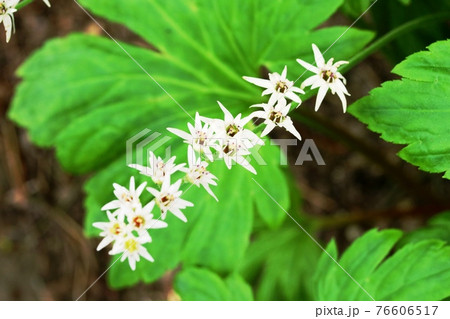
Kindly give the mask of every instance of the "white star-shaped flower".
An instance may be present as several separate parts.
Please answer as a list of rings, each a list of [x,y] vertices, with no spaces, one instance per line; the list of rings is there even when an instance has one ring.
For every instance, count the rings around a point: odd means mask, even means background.
[[[147,240],[147,242],[151,242],[151,238],[148,231],[150,229],[158,229],[167,227],[167,223],[157,219],[153,219],[154,215],[150,213],[152,212],[156,202],[152,201],[143,207],[130,212],[127,216],[127,220],[130,226],[131,231],[136,231],[139,236]]]
[[[142,174],[151,177],[154,183],[158,184],[162,184],[164,179],[171,176],[175,172],[180,170],[185,164],[181,164],[177,165],[174,162],[176,158],[175,155],[166,162],[165,163],[161,157],[156,157],[153,152],[149,152],[149,167],[144,166],[137,164],[130,164],[129,167],[136,169]]]
[[[252,115],[256,117],[264,119],[264,123],[266,126],[261,135],[262,137],[266,135],[270,132],[277,126],[284,128],[292,134],[298,139],[301,140],[301,136],[295,128],[291,119],[288,115],[290,108],[290,104],[286,105],[286,100],[279,100],[275,105],[270,103],[253,105],[252,107],[261,107],[264,109],[259,111],[255,111]]]
[[[113,184],[114,189],[114,193],[117,199],[110,202],[105,205],[100,209],[105,210],[109,210],[118,209],[112,214],[118,217],[119,220],[123,221],[126,214],[130,211],[136,210],[141,208],[141,203],[139,198],[143,191],[147,183],[145,182],[140,185],[136,190],[135,185],[135,178],[131,176],[129,189],[116,183]]]
[[[266,89],[262,93],[262,95],[266,95],[271,94],[271,97],[269,99],[269,103],[274,103],[279,100],[287,98],[297,103],[301,104],[301,100],[297,94],[306,94],[303,90],[299,88],[294,86],[294,82],[290,81],[286,78],[287,74],[287,66],[285,66],[283,70],[281,75],[275,72],[269,74],[269,79],[263,79],[252,77],[244,76],[243,78],[247,81],[258,86],[262,87]]]
[[[188,149],[188,161],[189,167],[182,170],[186,173],[186,180],[198,187],[203,186],[208,193],[217,201],[219,200],[217,198],[210,188],[210,184],[215,186],[218,184],[214,180],[218,178],[207,170],[208,162],[202,161],[200,157],[196,159],[195,151],[189,144]]]
[[[252,116],[248,116],[243,118],[240,112],[235,118],[219,101],[218,103],[224,114],[224,120],[219,119],[215,119],[203,118],[204,121],[210,124],[214,132],[219,145],[226,144],[226,140],[231,138],[235,140],[237,139],[241,140],[237,144],[243,144],[247,150],[253,147],[257,144],[264,145],[264,141],[261,140],[255,133],[248,129],[243,128],[252,118]]]
[[[93,226],[101,230],[100,237],[104,237],[97,247],[97,251],[101,250],[109,244],[126,235],[127,231],[126,224],[122,221],[117,220],[111,212],[107,210],[108,222],[99,222],[93,223]]]
[[[142,237],[137,237],[130,233],[130,234],[117,240],[109,254],[112,255],[122,254],[121,258],[121,262],[127,259],[132,270],[134,271],[136,268],[136,262],[140,262],[140,256],[152,262],[154,261],[153,257],[149,254],[147,250],[142,244],[148,243],[147,239]]]
[[[298,58],[297,62],[310,71],[316,74],[308,78],[302,83],[301,88],[311,86],[311,90],[319,87],[315,107],[316,112],[318,110],[329,88],[334,95],[336,92],[342,103],[343,111],[346,113],[347,103],[345,95],[350,95],[345,87],[346,79],[337,71],[340,66],[349,62],[347,61],[339,61],[333,64],[334,58],[332,58],[326,63],[320,51],[316,45],[312,44],[315,60],[317,66],[314,66]]]
[[[159,207],[161,211],[161,216],[163,220],[165,219],[168,211],[175,215],[178,218],[187,223],[187,219],[181,210],[187,207],[191,207],[194,205],[190,202],[180,198],[183,191],[179,190],[182,180],[179,180],[173,184],[170,184],[170,178],[165,178],[161,186],[161,190],[159,190],[149,187],[147,189],[155,198],[155,202]]]
[[[16,7],[19,1],[20,0],[0,0],[0,23],[3,23],[5,29],[6,35],[6,42],[9,42],[12,33],[14,29],[14,18],[13,14],[18,10],[14,7]]]
[[[241,137],[242,131],[232,138],[220,139],[217,148],[219,158],[223,158],[224,161],[228,169],[231,169],[234,162],[240,165],[254,174],[258,174],[254,168],[245,157],[251,154],[244,142],[249,140],[245,137]]]
[[[191,123],[187,124],[190,133],[174,128],[168,128],[169,131],[185,140],[185,142],[193,146],[194,150],[204,154],[211,161],[213,161],[213,157],[210,148],[215,142],[214,134],[213,130],[207,122],[203,126],[201,121],[202,117],[197,112],[195,116],[195,124],[193,127]]]

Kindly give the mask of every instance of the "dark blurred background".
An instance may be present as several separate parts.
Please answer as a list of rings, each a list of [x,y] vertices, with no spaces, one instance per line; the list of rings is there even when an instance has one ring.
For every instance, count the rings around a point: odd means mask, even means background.
[[[16,32],[9,43],[5,44],[3,33],[0,42],[1,85],[0,93],[0,300],[76,300],[108,266],[108,254],[94,251],[98,240],[85,238],[82,231],[84,194],[81,186],[88,176],[72,176],[63,171],[55,158],[53,150],[39,148],[31,144],[25,131],[7,119],[6,114],[19,79],[15,75],[15,70],[36,49],[42,46],[47,39],[66,35],[74,31],[101,34],[99,27],[72,1],[53,0],[51,10],[38,0],[16,14]],[[342,115],[341,107],[336,96],[326,98],[317,119],[334,128],[332,133],[319,132],[302,124],[297,126],[305,139],[313,138],[326,162],[326,167],[307,162],[301,166],[291,167],[304,199],[303,212],[322,221],[325,229],[317,236],[324,242],[335,236],[342,248],[371,227],[395,227],[410,231],[421,226],[431,216],[450,207],[450,183],[439,175],[422,172],[395,156],[401,147],[384,142],[349,114]],[[396,55],[374,54],[347,74],[350,104],[384,82],[395,78],[390,72],[395,62],[403,59],[406,54],[392,48]],[[140,285],[120,291],[109,290],[103,276],[84,297],[93,300],[156,300],[177,299],[171,288],[171,273],[153,285]],[[140,45],[145,45],[142,40],[122,27],[99,19],[100,23],[117,39]],[[353,19],[338,12],[326,24],[350,25]],[[373,21],[369,13],[356,27],[362,28],[369,27]],[[433,41],[424,40],[417,50],[422,49]],[[314,100],[305,102],[304,107],[312,109]],[[292,164],[298,152],[293,151]],[[373,14],[383,10],[381,6]]]

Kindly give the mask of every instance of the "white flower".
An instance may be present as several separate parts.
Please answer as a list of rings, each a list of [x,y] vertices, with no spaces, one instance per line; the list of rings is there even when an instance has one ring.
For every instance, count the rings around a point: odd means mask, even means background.
[[[248,116],[243,118],[241,114],[238,114],[235,118],[219,101],[218,103],[220,107],[224,113],[224,120],[203,118],[205,122],[210,123],[213,130],[220,145],[227,144],[225,140],[231,139],[240,141],[238,143],[243,145],[247,149],[254,147],[256,144],[263,145],[265,144],[255,133],[248,129],[244,129],[244,127],[252,118],[252,116]]]
[[[261,118],[265,120],[264,123],[266,126],[261,135],[262,137],[266,135],[273,130],[276,126],[283,127],[301,141],[301,137],[299,133],[295,128],[291,119],[288,115],[290,108],[290,104],[286,105],[286,100],[279,100],[276,105],[270,103],[266,104],[259,104],[251,106],[253,107],[263,107],[264,110],[253,112],[252,116]]]
[[[162,184],[163,180],[167,177],[169,177],[178,170],[186,164],[182,163],[184,164],[175,165],[174,162],[176,158],[175,155],[166,162],[163,161],[161,157],[156,157],[153,152],[149,152],[149,168],[138,164],[130,164],[129,167],[139,170],[141,174],[151,177],[153,181],[157,184]]]
[[[19,1],[20,0],[0,0],[0,23],[3,23],[5,29],[6,35],[6,42],[10,42],[9,41],[11,37],[11,34],[14,29],[14,18],[13,14],[18,10],[15,8]]]
[[[43,0],[45,4],[49,7],[51,7],[49,0]]]
[[[188,148],[188,158],[189,168],[186,168],[182,171],[186,172],[186,179],[191,183],[198,187],[203,186],[208,193],[214,198],[218,201],[217,197],[215,195],[210,188],[210,184],[215,186],[218,184],[213,180],[218,178],[210,173],[207,169],[208,163],[200,159],[202,158],[196,158],[193,148],[190,145]]]
[[[344,77],[337,70],[341,65],[349,63],[346,61],[340,61],[333,64],[333,57],[326,64],[324,58],[316,45],[312,44],[317,67],[297,58],[297,62],[310,71],[316,73],[315,75],[310,77],[303,82],[301,86],[303,88],[310,85],[312,90],[319,87],[315,107],[316,112],[318,110],[329,88],[333,94],[337,93],[342,103],[344,112],[346,112],[347,103],[346,100],[345,95],[350,95],[345,87],[346,81]]]
[[[154,261],[153,257],[149,254],[147,249],[142,245],[149,242],[145,238],[141,237],[136,237],[131,233],[124,237],[123,237],[116,241],[112,249],[109,253],[111,255],[122,254],[121,259],[122,263],[127,258],[130,266],[133,271],[136,269],[136,262],[140,261],[141,256],[148,260],[152,262]]]
[[[145,182],[140,185],[136,190],[135,186],[135,182],[134,177],[130,177],[130,185],[129,189],[115,183],[113,185],[114,189],[114,193],[117,199],[110,202],[105,205],[100,209],[107,210],[118,209],[114,212],[114,216],[116,216],[123,221],[124,217],[128,212],[141,208],[141,203],[139,198],[147,183]]]
[[[125,223],[116,219],[113,214],[109,211],[107,211],[107,215],[109,220],[108,222],[99,222],[93,223],[93,226],[101,230],[100,237],[104,237],[97,247],[97,251],[101,250],[109,244],[118,239],[126,235],[127,231]]]
[[[182,199],[180,197],[182,193],[179,189],[182,181],[179,180],[173,184],[170,184],[170,178],[165,178],[161,186],[161,190],[159,190],[149,187],[147,189],[155,198],[155,202],[159,207],[161,211],[161,216],[163,220],[165,219],[168,211],[175,215],[178,218],[187,223],[187,219],[181,210],[187,207],[191,207],[194,205],[190,202]]]
[[[233,161],[242,166],[254,174],[257,174],[255,169],[253,168],[245,157],[246,156],[251,154],[251,153],[243,142],[247,140],[247,138],[241,138],[242,131],[232,138],[220,139],[217,149],[219,153],[219,158],[223,158],[226,165],[230,170],[232,166]]]
[[[269,74],[269,80],[251,77],[244,76],[243,78],[247,81],[258,86],[262,87],[267,89],[261,94],[264,95],[271,94],[269,101],[270,104],[274,103],[279,100],[287,98],[295,102],[300,104],[301,100],[296,93],[305,94],[303,90],[299,88],[294,86],[294,82],[287,80],[286,76],[287,74],[287,66],[285,66],[283,70],[281,75],[275,72]]]
[[[157,219],[153,219],[154,215],[150,213],[153,209],[155,204],[154,200],[148,203],[148,204],[141,208],[131,212],[127,215],[127,219],[130,226],[130,231],[136,231],[139,236],[147,240],[147,242],[151,242],[151,238],[148,232],[149,229],[158,229],[167,227],[167,223],[164,222]]]
[[[174,128],[168,128],[169,131],[185,140],[185,142],[193,146],[194,150],[205,154],[206,157],[211,161],[213,161],[213,157],[210,149],[211,145],[213,145],[215,141],[214,137],[213,130],[207,122],[203,127],[202,125],[201,118],[197,112],[195,116],[195,127],[191,123],[187,123],[190,134],[181,130]]]

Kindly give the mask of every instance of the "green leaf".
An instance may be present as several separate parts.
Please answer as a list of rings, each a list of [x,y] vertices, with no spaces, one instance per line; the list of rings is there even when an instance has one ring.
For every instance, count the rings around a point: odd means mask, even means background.
[[[355,18],[362,14],[365,10],[367,10],[373,1],[369,0],[345,0],[344,3],[341,8],[344,13],[350,16]]]
[[[189,301],[228,301],[232,300],[243,301],[250,301],[253,299],[250,287],[248,285],[238,274],[232,274],[224,280],[216,274],[204,268],[186,268],[176,275],[174,286],[176,291],[180,296],[182,300]]]
[[[404,235],[397,245],[398,247],[402,247],[409,243],[413,243],[428,239],[438,239],[446,242],[450,245],[450,212],[444,212],[430,219],[427,226],[418,229]]]
[[[450,255],[450,246],[446,246],[444,242],[436,240],[427,240],[408,244],[389,257],[387,256],[402,234],[399,230],[385,230],[381,231],[371,230],[353,243],[344,253],[340,259],[335,258],[341,268],[328,256],[324,254],[321,259],[314,278],[316,282],[316,300],[371,300],[370,295],[376,300],[442,300],[450,295],[450,266],[448,262]],[[330,254],[336,256],[335,244],[332,244]],[[346,272],[352,276],[357,283],[354,282]]]
[[[278,228],[287,217],[286,213],[280,208],[280,206],[286,209],[290,205],[289,194],[289,188],[286,182],[285,172],[280,169],[280,163],[286,163],[285,155],[280,150],[278,146],[270,145],[271,141],[267,140],[265,145],[257,150],[253,150],[259,154],[259,158],[263,161],[258,168],[258,175],[250,177],[256,180],[257,184],[252,180],[253,197],[255,198],[256,210],[261,218],[270,228],[274,229]],[[270,197],[265,193],[269,191]],[[262,185],[259,188],[258,184]],[[272,196],[276,201],[271,198]]]
[[[373,5],[373,6],[377,5],[378,6],[383,4],[379,3],[375,3],[374,4],[375,0],[345,0],[341,8],[344,13],[354,18],[356,18],[360,16],[361,15]],[[411,0],[396,0],[400,3],[406,6],[410,4]]]
[[[314,269],[319,257],[320,248],[299,228],[289,219],[284,227],[278,230],[265,231],[257,235],[249,247],[240,270],[246,280],[252,283],[255,288],[255,296],[257,300],[307,300],[311,298],[311,278]]]
[[[235,301],[253,301],[253,293],[251,288],[247,282],[238,274],[232,274],[226,278],[225,282],[230,293],[230,300]]]
[[[368,125],[369,129],[381,133],[381,137],[387,141],[399,144],[408,144],[399,153],[400,157],[426,171],[436,173],[445,172],[444,177],[450,178],[450,113],[448,109],[448,97],[450,93],[450,60],[448,56],[450,52],[450,40],[433,43],[426,51],[414,54],[395,67],[393,71],[397,74],[403,76],[403,80],[386,82],[379,88],[372,90],[370,95],[359,100],[350,107],[349,111],[360,120]]]
[[[232,271],[237,265],[242,257],[248,245],[252,227],[253,216],[252,201],[241,199],[243,189],[250,189],[254,188],[253,182],[249,173],[240,167],[233,167],[233,173],[230,173],[223,163],[212,163],[218,170],[212,170],[213,174],[221,177],[220,182],[215,189],[219,202],[212,200],[202,202],[197,204],[190,228],[189,237],[186,242],[183,257],[184,263],[189,264],[206,266],[220,273],[226,273]]]
[[[292,0],[276,1],[200,0],[173,1],[153,0],[128,0],[125,6],[120,0],[80,0],[81,4],[94,13],[112,21],[122,23],[146,41],[154,50],[112,41],[102,37],[75,34],[49,41],[19,69],[18,74],[23,80],[18,87],[9,116],[20,125],[26,128],[32,141],[41,146],[54,147],[58,158],[65,169],[76,174],[94,173],[86,184],[86,206],[85,233],[93,237],[99,233],[92,226],[92,222],[104,220],[105,216],[99,209],[112,198],[112,182],[127,185],[130,175],[137,173],[126,167],[126,142],[147,128],[161,135],[156,142],[172,137],[165,145],[173,145],[180,163],[185,157],[185,145],[165,131],[168,126],[186,129],[186,124],[196,112],[209,117],[222,117],[216,101],[220,101],[234,113],[249,113],[248,105],[259,102],[261,91],[242,79],[243,75],[257,76],[262,64],[272,65],[279,73],[284,62],[304,54],[311,57],[311,41],[323,46],[333,43],[344,28],[339,27],[311,30],[326,20],[343,1],[331,0],[303,1]],[[196,189],[186,193],[186,197],[195,203],[195,207],[186,211],[189,219],[187,225],[172,219],[167,230],[152,231],[154,241],[147,247],[155,259],[154,263],[143,262],[134,273],[124,263],[117,262],[111,270],[108,280],[113,287],[129,286],[138,281],[151,282],[182,262],[194,266],[205,266],[222,274],[233,273],[248,246],[255,209],[269,227],[277,228],[286,217],[277,204],[270,200],[248,173],[239,168],[229,171],[215,164],[213,170],[219,179],[219,185],[214,190],[221,201],[217,203],[202,190]],[[286,209],[290,206],[287,177],[276,164],[281,155],[279,149],[268,146],[260,152],[269,166],[257,166],[258,175],[254,177]],[[341,58],[348,59],[370,40],[373,34],[353,28],[336,43]],[[301,72],[300,65],[290,71],[292,77]],[[134,176],[142,182],[143,176]]]
[[[338,249],[336,243],[333,238],[329,243],[325,249],[327,253],[322,253],[317,264],[317,266],[312,278],[315,285],[313,285],[313,293],[315,298],[319,298],[322,294],[327,288],[327,283],[321,277],[328,273],[331,273],[332,264],[329,262],[338,259]],[[319,299],[315,299],[316,301]]]

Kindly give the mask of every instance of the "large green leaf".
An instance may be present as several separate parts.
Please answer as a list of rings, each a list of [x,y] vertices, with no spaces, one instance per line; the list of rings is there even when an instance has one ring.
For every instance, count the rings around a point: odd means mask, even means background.
[[[420,52],[412,55],[394,68],[393,72],[404,77],[401,80],[386,82],[379,88],[372,90],[369,96],[362,98],[350,107],[349,111],[360,120],[367,124],[370,129],[381,134],[382,139],[399,144],[408,144],[400,151],[399,156],[405,160],[429,172],[445,172],[444,177],[450,178],[450,111],[449,107],[450,85],[450,40],[437,42],[428,47],[429,51]]]
[[[168,137],[167,127],[186,128],[186,124],[197,111],[208,117],[222,117],[216,101],[220,101],[234,112],[249,112],[247,106],[260,100],[260,90],[241,79],[243,75],[257,76],[261,66],[266,65],[279,73],[283,64],[295,65],[295,57],[311,58],[311,41],[324,46],[332,44],[345,28],[341,27],[311,30],[327,19],[343,1],[332,0],[278,0],[274,1],[202,0],[171,1],[155,0],[130,0],[125,3],[118,0],[80,0],[81,4],[91,11],[112,21],[122,23],[153,46],[154,50],[114,42],[106,38],[76,34],[50,41],[19,69],[18,74],[23,80],[17,90],[9,116],[29,131],[30,138],[38,145],[55,148],[59,160],[68,171],[76,173],[95,173],[85,186],[87,215],[84,229],[89,236],[98,234],[91,223],[106,218],[100,207],[112,198],[112,182],[127,184],[132,171],[126,167],[125,142],[146,128]],[[212,170],[219,178],[219,186],[214,190],[221,201],[217,203],[200,189],[189,190],[185,195],[197,205],[186,212],[190,221],[186,224],[171,219],[168,230],[153,231],[154,240],[148,247],[156,262],[139,264],[136,272],[131,272],[125,264],[115,263],[108,281],[115,287],[131,285],[140,280],[151,282],[180,263],[203,266],[224,274],[233,272],[248,245],[255,208],[268,226],[277,228],[286,217],[251,178],[250,174],[239,168],[228,171],[217,163]],[[275,197],[285,209],[290,205],[286,177],[276,164],[281,155],[279,149],[267,146],[261,153],[269,166],[257,166],[258,175],[254,178]],[[352,29],[343,36],[330,51],[340,59],[348,59],[371,39],[373,33]],[[168,144],[173,144],[179,161],[185,157],[185,146],[174,138]],[[290,72],[292,78],[303,70],[297,65]]]
[[[224,280],[216,274],[204,268],[186,268],[176,275],[174,286],[176,291],[180,296],[182,300],[189,301],[249,301],[253,300],[251,289],[249,285],[237,274],[232,274]]]
[[[316,285],[315,300],[371,300],[371,296],[376,300],[440,300],[450,296],[450,265],[448,261],[450,257],[450,246],[446,246],[445,242],[437,240],[426,240],[408,244],[394,253],[391,257],[387,257],[389,253],[396,243],[402,236],[402,232],[397,230],[385,230],[381,231],[371,230],[353,243],[344,253],[340,259],[337,258],[336,246],[333,241],[327,248],[331,256],[340,264],[340,268],[325,252],[322,256],[314,278]],[[357,283],[348,275],[349,273]]]

